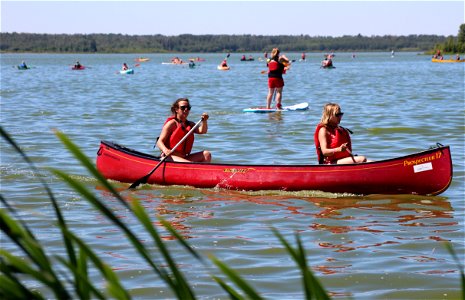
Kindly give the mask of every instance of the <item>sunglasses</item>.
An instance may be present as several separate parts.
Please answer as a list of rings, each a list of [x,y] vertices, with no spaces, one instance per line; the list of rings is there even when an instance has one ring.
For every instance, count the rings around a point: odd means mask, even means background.
[[[191,110],[191,106],[179,106],[179,109],[182,110],[186,110],[186,108],[189,112]]]
[[[340,113],[336,113],[335,116],[337,117],[341,117],[345,114],[342,112],[338,112]]]

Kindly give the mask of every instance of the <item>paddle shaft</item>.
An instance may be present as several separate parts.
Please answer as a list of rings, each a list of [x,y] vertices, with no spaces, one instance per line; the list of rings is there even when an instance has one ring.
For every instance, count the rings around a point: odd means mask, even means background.
[[[129,188],[130,189],[136,188],[139,184],[146,183],[148,179],[157,169],[178,147],[179,146],[187,139],[187,137],[191,135],[200,125],[203,120],[203,118],[201,118],[187,134],[173,147],[167,155],[163,157],[157,165],[146,175],[133,183]]]
[[[350,154],[350,155],[354,163],[356,163],[356,161],[353,154],[352,153],[347,147],[345,150],[346,151]]]

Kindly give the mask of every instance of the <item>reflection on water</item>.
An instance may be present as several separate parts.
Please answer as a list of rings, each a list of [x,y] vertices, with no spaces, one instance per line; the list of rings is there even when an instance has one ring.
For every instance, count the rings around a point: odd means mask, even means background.
[[[453,210],[451,204],[446,198],[430,196],[400,195],[375,195],[359,197],[334,194],[330,198],[326,192],[324,197],[300,197],[301,194],[322,193],[309,191],[293,192],[267,191],[251,192],[244,192],[225,190],[198,189],[186,187],[175,187],[147,186],[143,189],[131,191],[126,191],[122,187],[121,192],[129,199],[139,199],[149,214],[155,218],[159,216],[167,220],[186,239],[196,238],[191,231],[190,221],[198,219],[206,220],[213,219],[218,208],[236,203],[254,204],[262,209],[282,217],[289,215],[298,215],[303,216],[312,221],[307,227],[313,231],[327,231],[333,234],[341,234],[353,232],[368,232],[376,234],[381,234],[387,232],[402,231],[402,227],[419,227],[432,228],[437,235],[433,235],[426,237],[411,237],[407,239],[422,239],[426,238],[441,241],[448,240],[441,237],[439,233],[448,231],[448,227],[458,225],[453,219]],[[345,251],[376,246],[384,244],[396,243],[406,238],[399,236],[396,242],[392,241],[372,244],[347,247],[347,241],[342,245],[333,245],[329,243],[321,242],[319,246],[327,248],[337,248],[341,251]],[[112,197],[101,190],[103,198]],[[375,218],[370,218],[370,214],[382,216]],[[324,220],[333,220],[338,222],[328,222]],[[172,239],[166,235],[166,239]]]

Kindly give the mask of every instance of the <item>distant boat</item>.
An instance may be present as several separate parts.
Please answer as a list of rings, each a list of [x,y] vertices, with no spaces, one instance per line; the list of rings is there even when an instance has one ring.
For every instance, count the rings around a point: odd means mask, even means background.
[[[134,69],[128,69],[126,70],[121,70],[119,71],[121,75],[122,74],[134,74]]]
[[[432,58],[432,62],[437,63],[461,63],[465,62],[465,59],[455,60],[457,59],[440,59]]]
[[[135,61],[138,62],[145,62],[150,61],[150,58],[144,58],[140,57],[142,58],[136,58]]]
[[[83,70],[87,67],[80,65],[82,66],[76,67],[78,66],[72,66],[72,68],[70,69],[75,70]]]

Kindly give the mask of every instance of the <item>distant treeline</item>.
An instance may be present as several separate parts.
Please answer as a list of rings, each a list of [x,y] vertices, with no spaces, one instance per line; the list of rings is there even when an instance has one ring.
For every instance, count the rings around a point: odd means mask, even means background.
[[[42,34],[20,33],[0,33],[0,52],[46,52],[69,53],[171,53],[175,52],[208,53],[231,52],[270,52],[272,48],[278,47],[284,51],[314,52],[333,51],[430,51],[437,45],[445,43],[452,37],[434,35],[382,36],[364,36],[360,35],[354,36],[331,37],[319,36],[313,37],[306,35],[293,36],[283,35],[274,36],[256,35],[196,35],[186,34],[175,36],[153,35],[92,34]]]
[[[440,43],[435,45],[435,50],[440,50],[444,53],[465,53],[465,23],[460,25],[458,33],[457,38],[451,36],[447,38],[447,39],[444,43]]]

